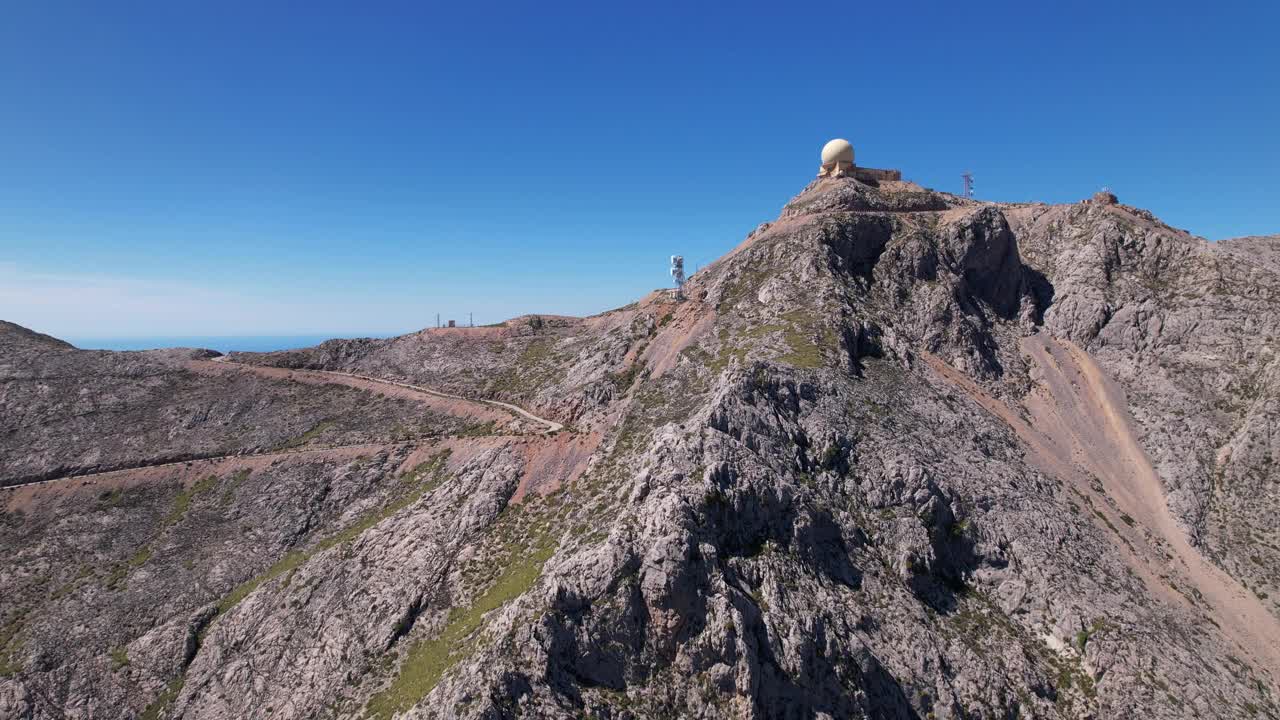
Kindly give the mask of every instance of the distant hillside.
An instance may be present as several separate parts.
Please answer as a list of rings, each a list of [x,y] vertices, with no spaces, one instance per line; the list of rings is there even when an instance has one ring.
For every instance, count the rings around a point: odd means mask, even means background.
[[[41,334],[10,322],[0,320],[0,350],[6,354],[19,352],[32,348],[63,349],[73,349],[70,344],[47,335]]]

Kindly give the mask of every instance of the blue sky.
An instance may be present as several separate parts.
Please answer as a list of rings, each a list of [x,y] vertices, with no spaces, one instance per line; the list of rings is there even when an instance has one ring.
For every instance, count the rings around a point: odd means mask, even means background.
[[[693,8],[691,3],[435,3],[7,2],[0,31],[0,317],[61,336],[220,335],[399,332],[474,312],[478,324],[528,312],[587,314],[623,304],[666,282],[666,256],[683,252],[690,265],[704,264],[730,249],[812,178],[821,144],[834,135],[853,140],[860,164],[898,168],[921,184],[955,192],[962,170],[974,171],[980,198],[1073,202],[1105,185],[1174,225],[1211,238],[1280,232],[1280,51],[1274,37],[1280,14],[1275,3],[804,3]]]

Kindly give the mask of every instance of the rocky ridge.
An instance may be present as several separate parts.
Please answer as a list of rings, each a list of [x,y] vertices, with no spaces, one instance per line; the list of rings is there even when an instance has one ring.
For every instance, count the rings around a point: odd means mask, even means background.
[[[300,352],[231,355],[235,367],[355,373],[517,404],[567,425],[553,436],[477,425],[460,409],[422,417],[423,435],[345,451],[313,441],[314,454],[236,456],[6,490],[0,589],[9,598],[0,621],[0,712],[17,717],[603,717],[847,717],[892,718],[1279,717],[1278,541],[1266,519],[1276,511],[1276,238],[1205,243],[1109,196],[1066,206],[974,202],[908,184],[815,181],[732,252],[690,278],[684,303],[663,292],[589,319],[525,316],[495,328],[430,330],[389,340],[332,341]],[[3,345],[4,402],[32,419],[5,428],[10,448],[43,441],[46,469],[71,452],[48,427],[80,390],[41,382],[74,374],[111,379],[140,434],[91,425],[77,442],[150,448],[173,412],[142,389],[153,372],[183,392],[217,377],[185,370],[191,358],[98,356],[26,339],[19,363]],[[234,378],[360,410],[352,428],[385,426],[399,405],[341,401],[345,390],[245,372]],[[260,421],[268,428],[302,411],[283,404]],[[233,400],[263,389],[219,386]],[[177,434],[175,448],[206,436]],[[89,384],[86,403],[106,392]]]

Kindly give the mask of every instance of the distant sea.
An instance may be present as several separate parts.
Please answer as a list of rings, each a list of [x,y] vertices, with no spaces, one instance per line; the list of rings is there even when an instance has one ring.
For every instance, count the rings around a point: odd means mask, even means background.
[[[373,335],[356,333],[336,335],[242,336],[164,336],[117,338],[68,337],[63,339],[80,349],[130,350],[141,350],[178,347],[205,348],[221,352],[242,351],[262,352],[310,347],[334,337],[391,337],[384,334]]]

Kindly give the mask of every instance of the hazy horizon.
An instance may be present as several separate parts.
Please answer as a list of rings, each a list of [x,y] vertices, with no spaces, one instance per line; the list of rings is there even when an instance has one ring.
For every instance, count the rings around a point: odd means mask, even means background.
[[[210,349],[225,353],[234,351],[263,352],[311,347],[329,339],[374,338],[391,337],[383,334],[353,333],[332,334],[221,336],[168,336],[162,335],[146,337],[59,337],[80,349],[97,350],[131,351],[183,347]]]

